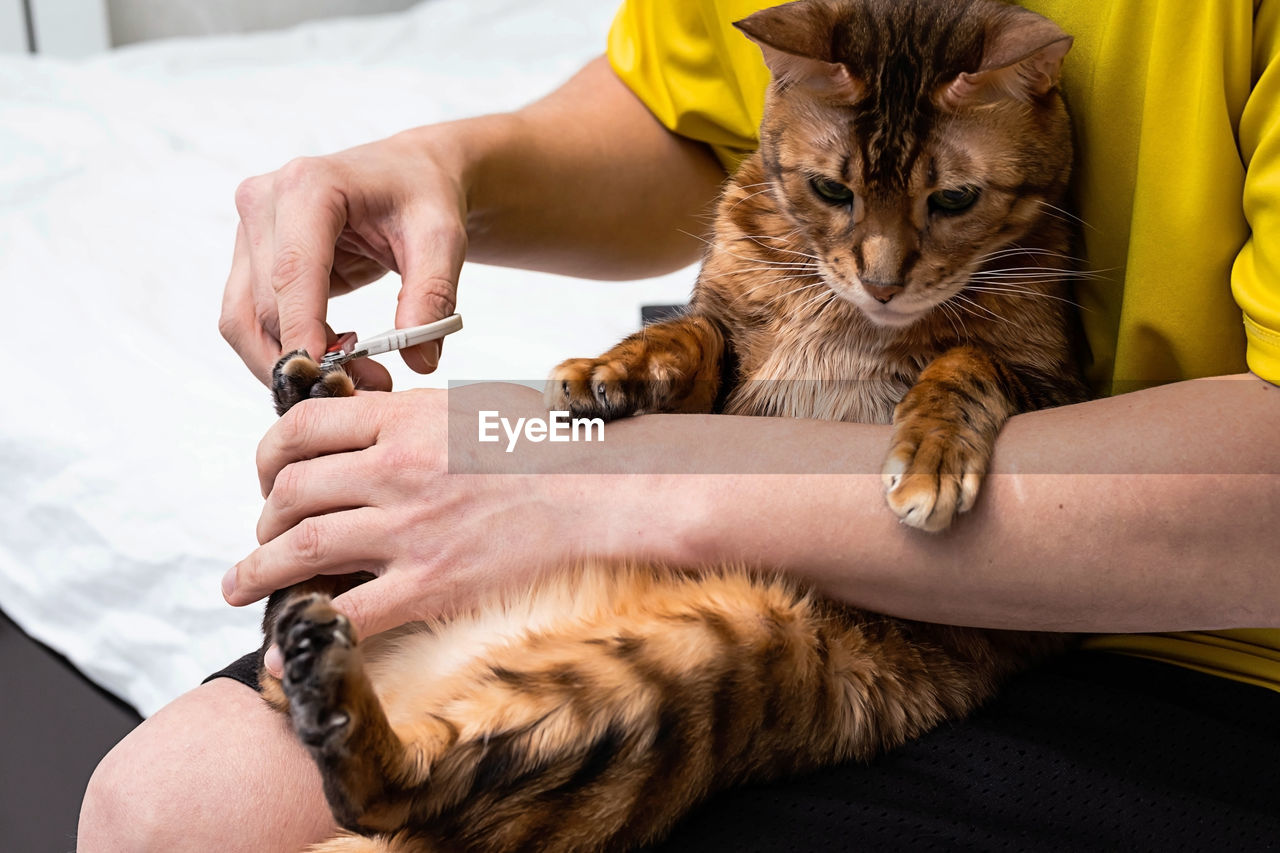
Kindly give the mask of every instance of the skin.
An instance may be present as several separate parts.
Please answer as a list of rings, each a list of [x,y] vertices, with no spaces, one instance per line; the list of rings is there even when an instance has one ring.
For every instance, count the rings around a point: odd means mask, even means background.
[[[522,444],[508,457],[495,445],[476,446],[451,461],[476,475],[448,474],[445,434],[450,411],[472,424],[481,405],[512,417],[545,413],[537,393],[512,387],[469,393],[421,391],[303,402],[273,426],[259,446],[258,467],[266,502],[257,533],[263,544],[228,572],[224,595],[239,607],[311,574],[369,568],[380,576],[337,600],[361,636],[466,605],[499,585],[528,583],[538,572],[586,554],[697,563],[738,559],[777,567],[859,606],[911,618],[992,627],[1111,632],[1280,626],[1280,526],[1280,448],[1269,425],[1280,419],[1280,390],[1248,375],[1188,382],[1012,419],[999,439],[992,471],[975,508],[947,533],[931,536],[904,528],[884,506],[879,471],[889,434],[885,426],[698,416],[648,416],[609,424],[607,444],[586,453],[583,445]],[[243,219],[224,305],[223,333],[261,379],[282,349],[320,347],[326,297],[392,267],[406,280],[396,317],[398,325],[426,322],[451,312],[461,257],[599,276],[632,277],[670,269],[696,258],[695,223],[723,177],[709,152],[664,131],[602,62],[595,62],[561,91],[521,113],[414,131],[330,158],[300,161],[246,183],[237,196]],[[221,679],[192,691],[143,724],[104,759],[90,784],[81,817],[79,850],[216,849],[294,850],[333,831],[313,767],[280,718],[242,685]],[[410,367],[431,369],[437,350],[407,354]],[[364,366],[364,387],[388,387],[384,376]],[[563,204],[542,205],[553,189]]]
[[[248,179],[236,191],[236,205],[241,217],[219,325],[223,335],[264,385],[280,352],[298,349],[320,354],[334,335],[324,326],[327,298],[367,284],[393,269],[404,279],[395,316],[397,328],[431,322],[453,313],[462,259],[596,278],[630,280],[676,269],[696,259],[702,245],[691,235],[705,230],[702,216],[725,176],[710,150],[666,132],[601,58],[555,93],[519,112],[420,128],[331,156],[295,159],[276,172]],[[439,341],[404,351],[406,364],[420,372],[435,370]],[[390,389],[387,372],[366,361],[354,367],[361,387]]]

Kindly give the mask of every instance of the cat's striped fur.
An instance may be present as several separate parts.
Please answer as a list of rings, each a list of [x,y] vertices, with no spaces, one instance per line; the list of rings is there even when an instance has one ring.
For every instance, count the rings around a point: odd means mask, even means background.
[[[987,0],[806,0],[752,16],[740,25],[761,46],[774,72],[760,149],[730,180],[719,206],[714,236],[689,313],[628,339],[600,358],[568,361],[553,374],[549,401],[583,414],[619,417],[642,411],[710,411],[895,423],[895,439],[885,471],[889,504],[910,525],[939,530],[972,504],[1000,425],[1014,412],[1079,400],[1085,393],[1073,367],[1065,302],[1073,233],[1059,213],[1072,158],[1065,110],[1054,83],[1066,36],[1042,18]],[[301,588],[274,595],[266,628],[285,653],[284,681],[263,674],[263,686],[316,758],[335,817],[349,832],[315,847],[321,851],[625,850],[663,835],[690,807],[720,787],[875,754],[965,713],[990,696],[1002,678],[1064,643],[1057,636],[951,628],[882,617],[826,600],[787,580],[735,567],[690,568],[586,562],[542,581],[538,588],[439,624],[415,625],[358,642],[324,593]],[[339,374],[322,377],[306,354],[293,354],[277,366],[277,400],[351,392]],[[940,190],[973,185],[982,195],[962,212],[942,214],[932,206]]]

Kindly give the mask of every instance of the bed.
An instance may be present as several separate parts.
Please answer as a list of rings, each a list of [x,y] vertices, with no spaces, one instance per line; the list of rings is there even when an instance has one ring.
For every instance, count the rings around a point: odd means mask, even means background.
[[[418,124],[518,106],[553,88],[602,49],[613,5],[592,0],[429,0],[401,14],[311,23],[285,32],[151,43],[76,62],[0,57],[0,277],[5,293],[4,342],[11,355],[0,422],[0,608],[31,635],[67,657],[84,675],[148,715],[257,643],[260,608],[232,609],[220,599],[219,578],[252,548],[259,508],[253,450],[272,419],[268,396],[219,337],[215,326],[236,223],[232,197],[238,181],[302,155],[337,150]],[[451,380],[538,379],[563,357],[601,351],[638,325],[641,304],[683,301],[694,278],[691,270],[644,282],[600,283],[468,264],[457,303],[467,329],[449,339],[440,372],[420,378],[388,358],[398,387],[443,386]],[[334,327],[372,333],[390,327],[397,281],[389,277],[331,306]]]

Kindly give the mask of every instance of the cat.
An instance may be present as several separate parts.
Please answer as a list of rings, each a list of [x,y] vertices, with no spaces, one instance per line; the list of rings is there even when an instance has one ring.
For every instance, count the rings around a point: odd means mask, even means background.
[[[618,418],[645,412],[710,411],[893,424],[893,437],[883,472],[888,507],[921,536],[944,529],[974,504],[1000,426],[1014,413],[1086,399],[1073,348],[1068,288],[1077,236],[1064,205],[1072,159],[1069,119],[1056,80],[1071,39],[1046,18],[994,0],[803,0],[755,13],[736,25],[759,46],[772,73],[759,146],[727,183],[718,205],[712,239],[687,312],[631,336],[598,359],[570,359],[553,371],[546,400],[579,416]],[[887,618],[823,598],[792,580],[734,566],[691,568],[587,561],[545,579],[534,589],[440,623],[412,625],[358,642],[329,599],[360,579],[319,579],[272,595],[264,629],[284,654],[283,679],[262,672],[263,695],[285,714],[319,766],[327,799],[343,833],[313,848],[318,851],[626,850],[662,837],[680,817],[716,789],[872,756],[968,712],[992,695],[1001,680],[1066,644],[1060,635],[966,629]],[[306,397],[351,394],[351,380],[296,351],[278,362],[273,379],[280,412]]]

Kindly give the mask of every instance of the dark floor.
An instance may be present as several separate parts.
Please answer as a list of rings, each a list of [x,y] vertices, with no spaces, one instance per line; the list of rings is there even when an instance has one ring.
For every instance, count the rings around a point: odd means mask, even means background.
[[[6,615],[0,613],[0,849],[25,853],[64,853],[74,850],[79,804],[88,779],[101,757],[141,720],[134,710],[90,683],[63,658],[25,635]]]

